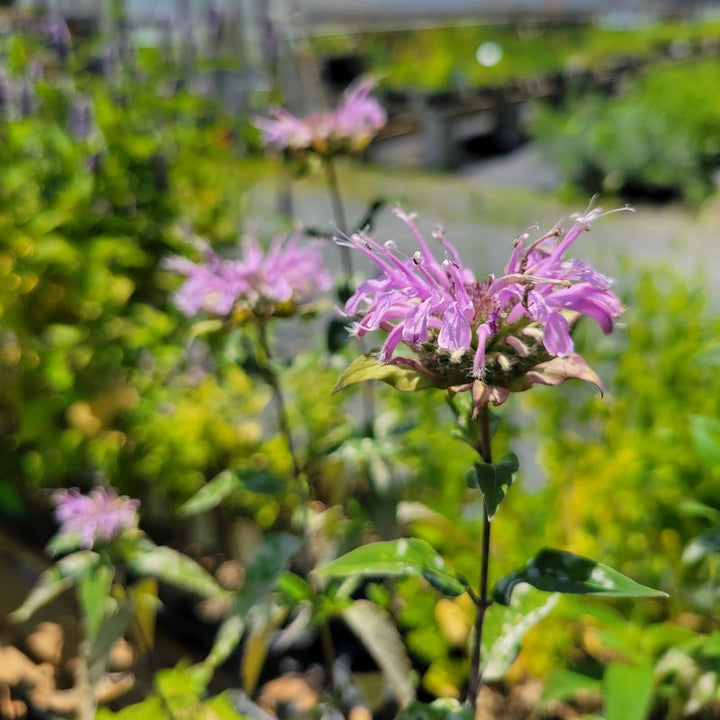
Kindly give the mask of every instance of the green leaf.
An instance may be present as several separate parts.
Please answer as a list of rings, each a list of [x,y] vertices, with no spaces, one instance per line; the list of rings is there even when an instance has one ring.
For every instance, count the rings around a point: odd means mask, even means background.
[[[245,622],[244,618],[237,614],[233,614],[222,622],[215,636],[211,650],[207,657],[201,664],[205,668],[209,668],[213,670],[223,664],[228,658],[239,643],[245,630]]]
[[[272,635],[288,616],[288,609],[279,606],[272,597],[268,597],[262,602],[255,606],[250,614],[249,630],[244,643],[240,672],[244,692],[252,696],[257,686],[270,646],[270,640]]]
[[[584,557],[560,550],[544,548],[525,567],[506,576],[498,582],[494,591],[494,599],[502,605],[509,605],[515,587],[521,583],[526,583],[540,590],[570,594],[583,594],[614,597],[667,597],[666,593],[642,585],[623,575],[614,569]]]
[[[358,600],[342,610],[341,616],[365,647],[384,674],[394,693],[401,707],[406,706],[416,696],[410,679],[412,667],[401,637],[390,616],[385,610],[366,600]]]
[[[241,640],[246,628],[246,619],[251,609],[266,598],[275,588],[282,577],[292,575],[285,571],[302,544],[300,539],[287,533],[274,533],[267,536],[248,568],[243,586],[235,597],[235,604],[231,614],[222,624],[216,636],[211,652],[201,665],[205,668],[216,668],[226,660]]]
[[[250,468],[236,471],[244,489],[259,494],[273,496],[280,494],[287,488],[287,482],[283,478],[263,469],[254,469]]]
[[[364,577],[421,575],[437,589],[444,594],[451,596],[461,595],[468,587],[467,581],[447,567],[442,557],[425,541],[415,538],[411,538],[369,544],[356,549],[326,565],[315,570],[320,575],[326,577],[335,577],[358,576]]]
[[[94,686],[106,672],[110,651],[115,642],[125,634],[133,612],[132,603],[126,601],[120,603],[109,597],[106,605],[107,611],[100,624],[95,638],[90,647],[90,652],[87,660],[90,683]]]
[[[247,570],[244,584],[236,597],[236,613],[245,616],[253,606],[274,590],[280,578],[287,569],[293,557],[301,547],[301,540],[295,536],[285,533],[274,533],[267,536]]]
[[[457,700],[448,698],[440,698],[428,704],[415,701],[411,703],[401,712],[397,715],[395,720],[472,720],[474,713],[472,709],[467,705],[461,705]]]
[[[354,359],[342,374],[331,391],[334,394],[352,385],[372,380],[380,380],[404,392],[411,392],[434,387],[443,387],[441,379],[438,377],[410,366],[388,363],[381,363],[373,353],[367,353]]]
[[[694,449],[707,465],[714,466],[720,465],[720,419],[696,415],[691,417],[690,422],[691,435]]]
[[[552,671],[544,683],[541,699],[544,703],[551,700],[572,700],[578,693],[590,691],[599,694],[601,686],[601,681],[583,674],[565,669]]]
[[[298,575],[289,571],[284,573],[278,578],[277,587],[289,603],[294,604],[311,597],[311,589],[307,581]]]
[[[181,506],[179,510],[180,514],[184,516],[193,516],[207,511],[216,507],[233,492],[241,487],[241,482],[236,473],[230,470],[225,470],[216,476],[206,484],[192,497]]]
[[[138,550],[130,555],[128,559],[128,565],[133,572],[142,577],[150,576],[174,586],[197,594],[206,597],[213,597],[227,593],[208,572],[189,557],[171,548],[164,546],[157,546],[149,540],[145,540],[137,546]]]
[[[698,517],[703,518],[712,522],[720,524],[720,510],[714,507],[693,498],[688,498],[680,503],[679,508],[685,515],[692,517]]]
[[[544,595],[533,590],[524,584],[514,592],[510,606],[506,608],[498,607],[488,613],[485,628],[482,657],[487,658],[483,671],[483,679],[489,682],[501,680],[517,657],[520,651],[522,641],[527,632],[551,613],[559,599],[559,594]]]
[[[720,527],[711,530],[697,537],[690,541],[683,551],[682,560],[687,563],[692,563],[705,558],[708,554],[715,553],[720,553]]]
[[[250,468],[249,469],[233,470],[228,469],[220,473],[200,489],[195,495],[182,505],[179,512],[184,516],[191,516],[206,512],[216,507],[234,492],[243,489],[259,494],[274,496],[280,493],[286,488],[287,484],[284,479],[266,470]]]
[[[84,550],[69,555],[61,559],[41,574],[37,582],[24,602],[20,607],[10,614],[10,619],[16,622],[24,622],[32,616],[35,611],[52,600],[79,580],[100,558],[98,554],[88,550]]]
[[[85,621],[85,636],[91,644],[95,641],[107,609],[114,572],[113,568],[103,562],[99,562],[88,569],[80,578],[78,589],[78,597],[83,617]]]
[[[64,533],[58,532],[48,543],[45,549],[48,554],[52,557],[56,557],[60,555],[65,555],[81,547],[82,538],[80,534]]]
[[[605,716],[606,720],[645,720],[649,710],[652,696],[654,672],[651,664],[635,665],[630,665],[622,663],[613,663],[607,669],[604,676]]]
[[[506,495],[513,481],[514,473],[519,469],[519,463],[516,454],[510,453],[503,458],[500,462],[491,464],[485,463],[478,463],[474,464],[477,485],[483,494],[489,518],[492,519],[495,515],[500,504]]]

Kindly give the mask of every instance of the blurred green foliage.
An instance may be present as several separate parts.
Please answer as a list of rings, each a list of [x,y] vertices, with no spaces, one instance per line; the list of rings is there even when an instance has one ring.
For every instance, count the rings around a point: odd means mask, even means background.
[[[284,441],[272,432],[268,390],[253,376],[251,341],[241,330],[194,339],[168,298],[177,280],[160,269],[161,257],[187,249],[186,234],[196,232],[219,244],[234,242],[244,218],[242,194],[265,167],[241,154],[237,128],[211,103],[175,89],[161,77],[143,73],[114,85],[83,75],[72,84],[37,82],[39,114],[0,123],[0,505],[5,512],[22,512],[14,488],[91,483],[94,473],[106,474],[121,491],[149,495],[148,509],[163,517],[228,466],[290,476],[290,461]],[[702,285],[687,284],[666,271],[647,273],[627,301],[626,331],[611,342],[579,329],[578,347],[605,380],[610,392],[603,401],[576,387],[534,389],[520,404],[537,420],[530,429],[508,402],[495,447],[499,458],[520,438],[541,449],[544,486],[538,493],[523,488],[524,463],[494,526],[493,578],[520,566],[545,543],[600,558],[636,579],[671,592],[671,603],[605,607],[565,600],[556,616],[532,631],[509,679],[551,675],[548,699],[583,687],[614,692],[617,662],[633,665],[647,686],[647,659],[653,662],[654,703],[674,717],[710,705],[717,682],[717,553],[714,539],[720,519],[718,343],[720,324],[708,316]],[[363,539],[411,534],[428,540],[462,574],[476,584],[482,507],[465,483],[474,453],[449,435],[453,417],[440,392],[402,393],[376,388],[377,423],[374,439],[357,433],[362,397],[355,392],[342,402],[329,394],[345,359],[321,357],[280,338],[281,357],[294,359],[283,370],[289,409],[319,509],[344,504],[346,529],[331,537],[337,552]],[[708,159],[717,155],[713,106],[720,75],[715,67],[662,68],[649,73],[609,109],[564,120],[603,140],[588,156],[613,158],[612,172],[635,169],[624,160],[667,150],[674,183],[705,188]],[[459,695],[467,673],[462,657],[473,619],[468,597],[438,602],[421,579],[407,579],[392,585],[368,585],[366,596],[395,615],[429,695]],[[251,514],[259,530],[289,525],[289,497],[273,498],[243,490],[233,495],[217,515],[226,526],[235,514]],[[406,67],[430,86],[443,86],[456,70],[434,60],[418,75],[415,43],[396,49],[412,58],[388,75],[388,84],[409,82]],[[71,111],[79,100],[89,100],[94,112],[92,132],[82,138],[72,134]],[[472,28],[436,31],[453,48],[463,32],[471,61],[482,37]],[[630,50],[629,35],[596,32],[597,47]],[[583,142],[563,126],[560,152],[582,157]],[[142,711],[157,714],[165,700],[153,694]],[[681,137],[705,155],[683,156]],[[666,26],[664,40],[683,39],[677,26]],[[664,189],[669,181],[651,171],[648,182]],[[198,703],[203,690],[194,688],[182,707]],[[618,117],[626,131],[601,125]],[[646,49],[663,39],[648,32]],[[573,677],[549,674],[569,666]],[[667,102],[668,124],[656,109]],[[533,54],[534,71],[546,66]]]
[[[623,57],[647,57],[657,50],[665,51],[672,45],[681,52],[686,44],[720,38],[720,23],[709,20],[694,23],[666,22],[620,28],[611,28],[589,25],[560,25],[524,24],[516,26],[468,25],[407,31],[372,32],[352,35],[323,36],[310,40],[313,50],[324,57],[356,52],[366,59],[369,72],[379,77],[383,86],[394,89],[439,90],[504,83],[513,80],[531,78],[568,69],[595,69]],[[495,65],[482,66],[475,57],[478,47],[484,43],[496,43],[502,53]]]
[[[176,89],[171,79],[145,71],[123,74],[112,83],[82,72],[60,79],[51,65],[34,85],[38,113],[8,119],[0,124],[0,406],[2,487],[88,484],[96,473],[108,476],[125,492],[153,485],[159,493],[185,500],[209,476],[241,458],[246,460],[264,442],[257,414],[268,401],[241,370],[227,363],[218,368],[201,348],[188,354],[187,328],[178,330],[179,316],[168,298],[176,280],[159,267],[163,257],[187,248],[186,234],[200,232],[217,242],[235,241],[243,217],[242,194],[262,170],[254,160],[244,160],[236,128],[215,103]]]
[[[652,68],[629,84],[625,91],[614,97],[586,97],[575,100],[564,110],[541,109],[533,124],[533,132],[542,142],[549,158],[558,165],[565,178],[591,192],[661,194],[682,196],[686,201],[696,204],[709,195],[713,188],[720,158],[720,68],[714,59],[673,66]]]

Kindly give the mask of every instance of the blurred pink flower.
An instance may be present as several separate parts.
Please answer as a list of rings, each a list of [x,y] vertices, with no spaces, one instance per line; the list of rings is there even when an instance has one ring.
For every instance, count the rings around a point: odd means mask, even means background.
[[[164,263],[166,267],[188,277],[174,296],[176,305],[187,315],[192,316],[200,312],[223,316],[229,315],[237,305],[249,309],[257,316],[266,317],[274,314],[280,304],[285,315],[317,293],[330,289],[332,281],[324,267],[319,246],[315,244],[299,247],[297,234],[286,238],[276,238],[265,253],[255,238],[243,240],[241,259],[227,259],[219,257],[205,242],[202,246],[205,262],[196,264],[182,257],[167,258]]]
[[[340,152],[359,152],[371,141],[374,136],[387,122],[387,116],[381,105],[369,95],[375,83],[368,79],[363,79],[346,90],[340,103],[334,111],[314,112],[300,119],[282,107],[271,108],[271,118],[255,118],[255,124],[262,132],[265,145],[280,151],[288,150],[297,153],[312,151],[322,155],[330,155]]]
[[[137,526],[139,501],[124,496],[120,497],[114,489],[106,487],[96,487],[87,495],[82,495],[78,489],[58,490],[53,497],[56,504],[55,517],[60,526],[59,532],[63,535],[78,535],[82,547],[91,548],[98,542],[108,542],[123,531]]]
[[[530,243],[528,232],[517,238],[504,274],[478,281],[440,231],[434,235],[446,257],[438,262],[415,225],[413,217],[396,208],[396,214],[409,226],[420,248],[411,258],[403,254],[392,241],[381,245],[366,235],[356,234],[342,241],[371,258],[382,270],[380,276],[362,284],[345,305],[346,314],[361,316],[351,330],[357,337],[380,328],[388,334],[378,356],[381,362],[407,365],[436,377],[443,386],[474,391],[477,403],[503,402],[510,390],[523,390],[536,383],[557,384],[572,376],[600,384],[598,377],[575,352],[570,330],[580,317],[589,316],[608,334],[622,311],[621,303],[610,289],[611,281],[583,261],[563,258],[570,246],[603,212],[596,208],[576,217],[567,232],[555,230]],[[392,358],[401,343],[413,351],[416,358]]]

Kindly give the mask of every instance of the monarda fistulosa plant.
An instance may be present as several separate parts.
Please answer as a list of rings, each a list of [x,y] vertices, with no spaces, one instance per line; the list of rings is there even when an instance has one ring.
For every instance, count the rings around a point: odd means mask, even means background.
[[[585,261],[566,257],[574,243],[604,212],[595,208],[573,217],[569,228],[559,226],[535,239],[527,231],[515,240],[504,274],[478,280],[440,230],[433,235],[445,259],[439,261],[417,228],[413,216],[396,209],[396,214],[407,224],[419,248],[408,254],[392,240],[381,244],[362,232],[337,241],[371,258],[381,270],[378,276],[362,284],[344,306],[347,315],[356,319],[349,331],[358,337],[377,330],[386,336],[380,349],[357,357],[338,380],[336,391],[369,380],[381,380],[404,392],[435,388],[446,390],[457,419],[457,435],[479,455],[469,484],[482,494],[483,529],[480,544],[479,584],[476,588],[460,575],[425,541],[415,538],[366,544],[318,570],[324,577],[420,575],[448,597],[468,593],[475,606],[474,639],[470,640],[467,706],[474,709],[483,679],[500,679],[519,651],[523,634],[551,610],[559,592],[617,597],[657,597],[665,594],[641,585],[607,566],[563,550],[544,548],[522,568],[504,577],[491,589],[488,581],[492,522],[518,471],[518,459],[513,453],[496,460],[491,443],[497,420],[489,408],[503,404],[513,392],[526,391],[536,384],[554,386],[570,379],[586,380],[603,389],[599,377],[573,348],[572,329],[586,316],[595,321],[604,333],[611,333],[623,307],[611,288],[611,281]],[[483,629],[487,611],[494,602],[507,608],[500,635],[483,651]],[[547,600],[535,606],[526,599],[527,585],[551,594]]]
[[[99,687],[106,678],[111,649],[126,634],[132,635],[140,655],[151,652],[154,641],[155,611],[158,604],[158,580],[204,598],[228,595],[207,571],[186,555],[168,547],[157,545],[139,529],[139,501],[118,494],[111,486],[99,486],[84,494],[77,489],[59,490],[54,494],[55,518],[60,528],[47,547],[47,553],[59,559],[42,573],[25,600],[9,617],[16,622],[26,622],[38,610],[69,588],[74,587],[82,621],[83,637],[79,648],[75,684],[75,707],[77,720],[92,720],[96,717]]]

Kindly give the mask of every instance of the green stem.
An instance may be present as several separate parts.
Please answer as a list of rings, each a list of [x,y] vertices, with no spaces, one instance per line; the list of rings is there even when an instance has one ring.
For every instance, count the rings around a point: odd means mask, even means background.
[[[258,324],[258,333],[259,343],[264,355],[264,368],[268,382],[271,388],[276,407],[279,428],[285,440],[291,459],[293,475],[296,485],[300,489],[302,468],[297,457],[294,439],[287,413],[285,400],[279,376],[275,368],[267,331],[266,321],[260,320]]]
[[[286,409],[286,405],[279,375],[275,369],[265,321],[258,322],[258,332],[259,342],[264,355],[266,375],[274,396],[278,417],[278,423],[283,434],[291,457],[294,478],[298,494],[305,514],[304,529],[307,547],[310,546],[309,502],[313,497],[312,488],[309,482],[305,484],[302,479],[302,469],[296,454],[294,439]],[[336,690],[336,685],[334,669],[335,661],[335,653],[328,621],[324,620],[320,625],[320,635],[324,661],[327,668],[330,687],[333,694]]]
[[[96,714],[97,704],[95,696],[95,689],[90,677],[89,658],[91,651],[90,643],[85,639],[81,644],[79,651],[79,660],[76,680],[78,693],[78,720],[93,720]]]
[[[323,163],[325,168],[328,187],[336,223],[339,231],[344,234],[348,234],[348,226],[341,195],[334,161],[332,157],[326,156]],[[364,432],[365,436],[372,438],[375,434],[375,392],[371,383],[363,383],[362,394],[364,409],[363,414],[365,427]],[[351,249],[344,245],[340,245],[341,260],[348,290],[352,293],[354,289],[353,282],[353,266]],[[363,338],[359,338],[358,342],[361,352],[368,352]]]
[[[324,158],[324,165],[326,173],[326,177],[336,223],[340,232],[347,235],[348,228],[340,191],[334,160],[329,156]],[[353,271],[352,257],[350,248],[342,244],[340,247],[343,270],[348,284],[352,283]]]
[[[471,659],[471,668],[467,699],[472,708],[476,708],[478,695],[482,684],[481,655],[483,626],[486,611],[493,602],[489,599],[488,588],[488,580],[491,533],[491,519],[488,514],[486,505],[483,499],[483,526],[480,565],[480,578],[479,591],[474,600],[476,607],[475,632],[475,639]],[[492,464],[492,457],[490,435],[490,418],[488,406],[482,408],[479,419],[480,436],[477,450],[485,463]]]

